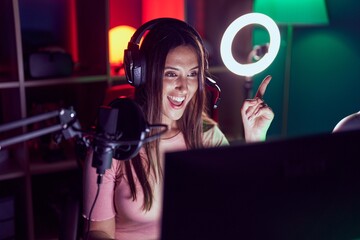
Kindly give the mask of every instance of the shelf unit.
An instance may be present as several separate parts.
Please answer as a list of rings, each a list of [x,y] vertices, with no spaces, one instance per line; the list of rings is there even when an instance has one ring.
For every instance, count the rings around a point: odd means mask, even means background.
[[[61,108],[73,107],[83,129],[88,129],[96,118],[97,108],[102,103],[106,88],[124,79],[110,77],[110,67],[108,63],[108,1],[64,0],[57,1],[35,0],[1,0],[0,5],[0,29],[3,34],[0,39],[0,125]],[[78,165],[74,154],[73,143],[61,143],[59,147],[52,148],[51,138],[40,137],[26,142],[16,144],[0,150],[0,199],[10,197],[14,200],[14,206],[15,212],[13,222],[15,230],[14,239],[56,239],[58,235],[56,228],[59,224],[56,214],[52,215],[47,214],[50,207],[39,203],[44,196],[49,196],[54,190],[78,184],[71,181],[79,176]],[[51,34],[56,45],[72,55],[75,65],[74,73],[70,77],[35,79],[31,79],[27,75],[25,69],[27,62],[26,52],[30,49],[27,42],[29,34],[42,43],[51,40],[44,38],[36,38],[39,31]],[[25,126],[0,135],[0,140],[23,134],[37,127],[41,128],[42,124],[38,126]],[[56,226],[53,230],[50,226]]]
[[[87,129],[92,125],[97,113],[97,107],[102,103],[106,89],[110,86],[125,82],[125,78],[111,76],[108,58],[109,0],[92,1],[84,0],[60,0],[56,1],[40,0],[0,0],[0,29],[2,34],[0,38],[0,125],[15,121],[61,107],[73,107],[77,114],[82,128]],[[0,204],[2,199],[14,199],[15,212],[14,216],[15,234],[14,239],[55,239],[59,236],[55,229],[59,225],[56,214],[46,214],[49,210],[42,199],[52,195],[54,190],[80,183],[74,181],[78,175],[78,165],[70,143],[63,146],[58,151],[48,152],[49,139],[39,138],[22,143],[16,144],[0,150]],[[32,79],[28,77],[25,70],[27,66],[28,41],[33,37],[39,42],[50,40],[46,37],[37,37],[38,32],[52,35],[56,45],[72,55],[75,63],[75,71],[71,76],[58,78]],[[225,91],[235,87],[227,79],[234,79],[224,67],[215,68],[211,67],[211,72],[219,77],[219,85],[223,86]],[[214,36],[214,29],[212,21],[216,21],[216,29],[223,29],[222,26],[210,11],[205,9],[209,16],[204,20],[211,28],[208,35]],[[25,133],[29,129],[25,127],[0,135],[0,141],[9,137]],[[235,125],[229,119],[232,114],[227,112],[227,108],[220,108],[220,115],[228,118],[219,120],[228,126]],[[240,103],[239,94],[235,93],[236,102],[228,94],[222,96],[223,105]],[[134,1],[134,6],[129,7],[130,12],[138,8],[139,1]],[[140,22],[139,13],[131,16],[132,20]],[[216,40],[210,39],[214,44]]]

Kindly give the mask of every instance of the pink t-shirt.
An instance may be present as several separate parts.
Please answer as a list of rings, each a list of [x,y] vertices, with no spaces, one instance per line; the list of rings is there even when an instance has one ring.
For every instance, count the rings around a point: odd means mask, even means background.
[[[138,191],[136,201],[132,200],[130,189],[125,178],[119,182],[116,178],[116,168],[121,161],[113,160],[111,169],[107,170],[103,177],[103,181],[100,188],[100,192],[98,198],[91,216],[91,220],[96,221],[106,220],[115,217],[116,225],[116,239],[135,240],[154,240],[159,239],[160,234],[162,207],[162,181],[158,182],[153,185],[154,197],[152,208],[146,212],[142,210],[143,198],[142,191]],[[96,179],[97,180],[96,169],[91,167],[91,162],[92,156],[89,156],[85,168],[84,183],[84,203],[83,216],[88,219],[89,213],[95,197],[97,189]],[[181,133],[171,138],[162,140],[161,139],[159,149],[163,160],[165,152],[185,150],[186,148],[183,136]],[[217,126],[216,126],[204,133],[203,138],[204,146],[209,147],[229,144],[224,135]],[[136,184],[141,189],[140,185]]]

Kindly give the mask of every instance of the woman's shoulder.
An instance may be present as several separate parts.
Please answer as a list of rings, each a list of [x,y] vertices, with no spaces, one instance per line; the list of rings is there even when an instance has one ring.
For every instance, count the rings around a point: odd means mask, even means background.
[[[204,125],[203,130],[204,128],[203,137],[203,143],[205,147],[211,147],[225,145],[229,145],[229,143],[226,137],[219,127],[218,124],[210,123],[212,124],[206,123],[204,123]]]

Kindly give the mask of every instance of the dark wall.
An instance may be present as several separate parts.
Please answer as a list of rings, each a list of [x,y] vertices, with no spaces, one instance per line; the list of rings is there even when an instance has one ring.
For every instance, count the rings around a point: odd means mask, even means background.
[[[327,132],[331,132],[335,126],[343,117],[360,110],[360,45],[360,28],[356,25],[360,18],[360,2],[356,0],[339,1],[335,0],[326,0],[329,18],[329,25],[312,27],[294,27],[290,87],[289,95],[288,128],[285,136],[289,137],[314,134]],[[265,97],[275,112],[276,116],[269,132],[270,137],[282,137],[283,113],[283,96],[284,68],[286,41],[286,27],[281,27],[282,42],[279,54],[273,64],[265,71],[254,78],[256,88],[265,75],[272,74],[273,78]],[[254,31],[254,41],[260,41],[264,36],[264,32]]]
[[[253,0],[224,0],[220,1],[214,0],[204,0],[204,30],[205,28],[204,38],[208,43],[210,54],[209,59],[210,67],[214,67],[213,77],[214,76],[222,90],[221,101],[219,108],[219,122],[221,128],[230,141],[243,138],[243,132],[240,109],[245,97],[244,86],[245,78],[232,73],[225,68],[220,57],[220,45],[222,36],[228,26],[236,19],[242,15],[252,11],[252,4]],[[245,63],[249,52],[251,51],[252,45],[251,41],[252,37],[252,28],[245,28],[239,32],[234,40],[233,49],[238,61]]]

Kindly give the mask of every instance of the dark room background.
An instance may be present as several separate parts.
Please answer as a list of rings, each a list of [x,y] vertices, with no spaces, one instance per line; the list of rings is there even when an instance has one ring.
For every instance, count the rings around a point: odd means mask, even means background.
[[[360,2],[355,0],[338,1],[334,0],[326,0],[329,22],[327,26],[314,26],[294,27],[290,86],[288,107],[288,129],[283,133],[282,124],[282,109],[284,69],[286,38],[286,32],[284,27],[280,27],[282,38],[282,44],[277,58],[269,68],[255,77],[255,85],[260,83],[261,79],[268,74],[273,74],[273,80],[265,97],[276,114],[273,124],[269,130],[269,135],[273,137],[284,136],[291,137],[331,132],[337,123],[344,117],[360,110],[360,96],[359,92],[360,86],[360,48],[359,44],[360,38],[360,28],[355,25],[360,19]],[[261,41],[263,35],[254,31],[254,42]]]
[[[162,0],[163,6],[155,6],[152,0],[0,0],[0,121],[0,125],[65,106],[73,106],[84,129],[93,126],[99,105],[103,104],[106,91],[109,87],[126,83],[125,76],[113,74],[113,67],[109,64],[108,29],[118,25],[129,25],[137,29],[144,21],[144,16],[173,16],[186,20],[196,28],[203,37],[209,53],[210,72],[221,88],[221,102],[219,108],[219,125],[230,141],[243,140],[243,133],[240,112],[248,80],[252,80],[252,93],[267,74],[274,76],[264,97],[276,115],[268,133],[268,139],[291,138],[332,132],[336,124],[345,117],[360,110],[360,29],[358,25],[360,18],[360,0],[325,0],[329,23],[321,26],[293,26],[292,55],[288,101],[284,101],[284,79],[287,39],[286,26],[279,26],[281,37],[280,51],[269,68],[249,79],[235,75],[225,68],[220,57],[219,47],[222,35],[229,24],[242,15],[253,11],[253,0]],[[7,228],[10,236],[16,232],[16,239],[54,239],[47,236],[57,236],[62,210],[63,199],[68,197],[70,188],[81,186],[78,162],[73,151],[73,142],[54,146],[48,138],[39,138],[0,150],[0,224],[5,222],[14,228]],[[43,46],[52,46],[70,54],[74,62],[74,73],[68,76],[35,78],[30,77],[28,71],[28,55],[38,50]],[[233,47],[240,62],[246,62],[254,45],[267,43],[269,37],[265,30],[255,26],[248,26],[237,34]],[[0,135],[0,142],[12,134],[21,134],[30,129],[39,129],[45,125],[37,125]],[[4,222],[2,209],[11,209]]]
[[[266,100],[273,109],[276,115],[273,123],[269,131],[269,137],[278,137],[297,136],[327,132],[331,132],[336,123],[349,114],[359,111],[360,97],[358,91],[360,83],[359,54],[359,45],[360,31],[356,24],[360,19],[360,3],[355,0],[338,1],[334,0],[326,0],[329,24],[324,26],[304,26],[294,27],[292,50],[291,73],[287,120],[287,129],[283,129],[283,89],[286,41],[286,27],[280,26],[282,41],[278,56],[270,67],[261,73],[253,77],[254,83],[253,88],[255,92],[259,83],[266,75],[271,74],[273,78],[265,96]],[[223,1],[185,1],[184,18],[196,27],[208,44],[210,55],[210,63],[214,70],[214,75],[222,89],[222,102],[220,106],[220,123],[224,131],[231,140],[242,136],[241,121],[238,113],[243,99],[244,78],[229,73],[223,66],[219,53],[220,39],[226,27],[235,19],[245,13],[252,11],[252,0],[237,1],[231,0]],[[71,29],[71,23],[57,22],[58,19],[71,17],[65,4],[22,0],[22,8],[23,28],[42,29],[53,31],[54,35],[41,40],[50,42],[56,40],[66,44],[68,48],[74,48],[69,40],[64,38]],[[141,24],[141,0],[130,1],[110,1],[110,18],[109,27],[119,22],[136,27]],[[244,60],[254,44],[263,43],[268,36],[263,30],[249,27],[239,33],[240,36],[235,44],[238,49],[239,58]],[[57,11],[36,11],[44,15],[51,14],[50,21],[40,21],[45,16],[37,15],[34,19],[31,9],[50,8]]]

